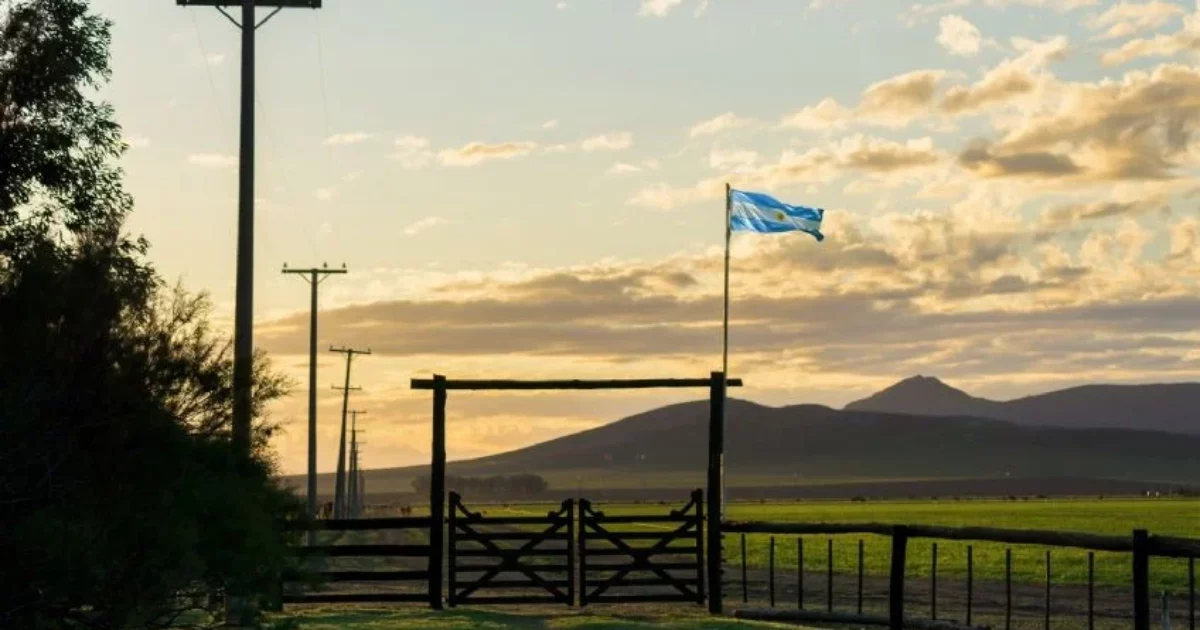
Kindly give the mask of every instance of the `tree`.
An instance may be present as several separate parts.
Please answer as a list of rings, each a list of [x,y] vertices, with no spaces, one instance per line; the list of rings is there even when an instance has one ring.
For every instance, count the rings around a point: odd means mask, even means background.
[[[165,285],[145,259],[149,244],[122,231],[132,205],[116,161],[125,149],[110,106],[91,100],[90,92],[108,78],[109,23],[89,12],[85,0],[20,0],[0,21],[0,336],[0,552],[6,560],[0,575],[0,628],[96,628],[165,627],[185,610],[208,607],[208,594],[235,587],[241,593],[265,593],[286,565],[288,539],[280,523],[301,517],[300,503],[277,483],[267,440],[275,429],[264,417],[265,404],[285,393],[288,385],[260,354],[255,360],[254,448],[249,458],[236,453],[229,442],[233,371],[228,342],[211,331],[207,298]]]

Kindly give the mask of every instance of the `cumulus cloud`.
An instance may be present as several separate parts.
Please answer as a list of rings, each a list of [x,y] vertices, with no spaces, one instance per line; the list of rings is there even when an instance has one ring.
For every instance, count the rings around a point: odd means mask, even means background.
[[[631,205],[639,205],[666,211],[700,201],[719,198],[723,194],[724,182],[728,181],[738,186],[755,187],[775,187],[797,184],[826,182],[842,172],[853,171],[869,174],[885,174],[930,167],[944,161],[945,157],[928,137],[900,142],[857,134],[824,146],[803,151],[785,150],[776,161],[762,163],[750,152],[715,152],[710,158],[710,165],[723,167],[726,175],[705,180],[691,186],[675,187],[661,183],[641,189],[627,202]]]
[[[696,124],[689,131],[689,136],[694,138],[700,136],[718,134],[727,131],[744,127],[750,124],[751,120],[737,116],[732,112],[728,112]]]
[[[1141,58],[1154,57],[1170,58],[1183,53],[1195,53],[1200,51],[1200,6],[1195,13],[1185,16],[1183,27],[1174,33],[1156,35],[1151,38],[1140,38],[1130,40],[1118,48],[1107,51],[1101,55],[1101,62],[1106,65],[1121,65]]]
[[[845,127],[853,116],[853,112],[842,106],[833,98],[825,98],[816,105],[808,106],[784,116],[780,122],[780,127],[816,131],[838,130]]]
[[[958,161],[966,168],[988,177],[1026,175],[1057,178],[1073,176],[1096,180],[1154,180],[1174,177],[1178,169],[1195,161],[1190,152],[1191,139],[1200,121],[1200,69],[1182,65],[1163,65],[1149,72],[1130,72],[1119,81],[1063,84],[1057,106],[1026,118],[1010,129],[998,143],[976,142],[966,148]]]
[[[618,151],[626,149],[632,145],[633,139],[632,133],[628,132],[616,132],[618,133],[605,134],[587,138],[581,142],[581,149],[586,152],[601,151]]]
[[[606,172],[608,175],[617,175],[641,172],[642,168],[632,164],[619,162],[612,165]]]
[[[525,141],[513,141],[497,143],[471,142],[457,149],[445,149],[438,152],[437,159],[443,166],[465,167],[474,166],[487,161],[515,159],[532,153],[537,147],[537,143]]]
[[[871,85],[864,92],[858,108],[861,115],[878,124],[899,127],[928,112],[935,101],[938,85],[947,73],[940,70],[916,70]]]
[[[941,17],[939,24],[939,34],[937,40],[950,54],[959,56],[970,57],[978,54],[982,41],[981,33],[977,27],[961,16],[952,14]]]
[[[1097,35],[1095,39],[1106,40],[1123,38],[1159,28],[1176,17],[1186,14],[1184,9],[1177,4],[1160,0],[1153,0],[1142,3],[1122,0],[1101,13],[1090,16],[1084,23],[1093,30],[1105,30]]]

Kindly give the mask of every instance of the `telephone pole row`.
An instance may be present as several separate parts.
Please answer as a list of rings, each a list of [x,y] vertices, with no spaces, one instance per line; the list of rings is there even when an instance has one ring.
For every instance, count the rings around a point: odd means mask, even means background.
[[[311,290],[309,352],[308,442],[307,493],[308,514],[310,518],[316,518],[317,502],[317,394],[317,363],[316,359],[318,322],[318,286],[330,275],[348,273],[345,264],[340,268],[330,268],[324,263],[321,268],[289,269],[285,262],[281,273],[298,275],[310,284]],[[314,544],[314,532],[309,532],[309,545]]]
[[[355,355],[371,355],[371,350],[359,350],[351,348],[335,348],[331,346],[330,352],[345,354],[346,360],[345,383],[343,387],[334,386],[333,389],[343,391],[343,405],[339,441],[338,460],[335,481],[335,495],[334,506],[335,518],[346,518],[346,451],[348,400],[350,391],[359,391],[361,387],[350,387],[350,379],[352,362]]]

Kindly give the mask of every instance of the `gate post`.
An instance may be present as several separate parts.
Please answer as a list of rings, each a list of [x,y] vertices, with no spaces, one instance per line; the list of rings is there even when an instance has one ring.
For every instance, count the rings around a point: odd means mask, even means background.
[[[445,419],[447,393],[445,376],[434,375],[433,403],[432,452],[430,487],[430,538],[429,575],[429,592],[430,606],[435,610],[441,610],[443,606],[442,596],[444,539],[445,471],[446,454],[445,449]]]
[[[905,576],[908,529],[902,525],[893,527],[890,573],[889,582],[889,630],[904,630],[904,598]]]
[[[1134,626],[1135,630],[1150,630],[1149,563],[1149,538],[1148,531],[1143,529],[1135,529],[1133,533],[1133,564]]]
[[[713,614],[721,614],[723,610],[722,591],[722,548],[721,517],[723,512],[721,496],[724,437],[724,423],[726,391],[726,374],[722,372],[711,372],[710,393],[709,447],[707,486],[708,510],[708,569],[707,574],[708,584],[709,612]]]

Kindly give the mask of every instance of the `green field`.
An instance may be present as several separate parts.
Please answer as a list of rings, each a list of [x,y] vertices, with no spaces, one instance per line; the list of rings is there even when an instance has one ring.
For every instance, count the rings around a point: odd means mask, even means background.
[[[873,523],[967,526],[1068,531],[1127,536],[1139,527],[1158,535],[1200,537],[1200,499],[1049,499],[1021,501],[982,500],[944,501],[737,503],[728,504],[726,519],[742,521]],[[1003,580],[1005,548],[1012,548],[1014,583],[1039,583],[1045,579],[1045,547],[976,542],[938,541],[938,574],[950,581],[965,576],[967,545],[973,546],[976,580]],[[886,576],[890,565],[890,541],[883,536],[805,536],[805,571],[822,572],[826,570],[828,540],[833,540],[835,573],[854,573],[857,569],[858,539],[864,542],[864,572],[870,576]],[[1051,567],[1054,584],[1087,583],[1087,552],[1081,549],[1052,548]],[[1095,558],[1096,584],[1117,586],[1128,585],[1130,580],[1130,554],[1097,552]],[[1187,586],[1187,563],[1183,560],[1154,558],[1151,565],[1152,588],[1178,592]],[[915,539],[909,545],[907,572],[912,578],[930,575],[933,540]],[[794,575],[797,562],[796,536],[776,538],[776,570],[782,575]],[[752,568],[768,567],[770,535],[747,535],[747,565]],[[600,504],[595,507],[609,514],[658,514],[674,506],[650,504]],[[488,513],[545,513],[548,504],[487,506]],[[726,565],[740,566],[740,535],[727,535]]]

